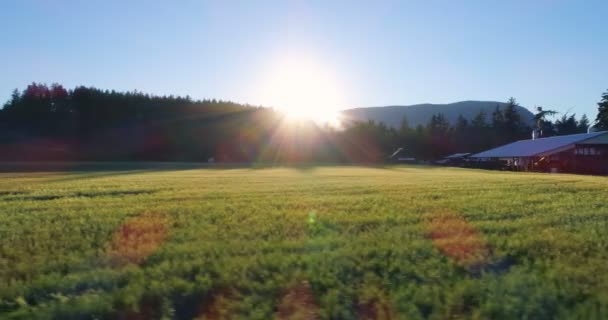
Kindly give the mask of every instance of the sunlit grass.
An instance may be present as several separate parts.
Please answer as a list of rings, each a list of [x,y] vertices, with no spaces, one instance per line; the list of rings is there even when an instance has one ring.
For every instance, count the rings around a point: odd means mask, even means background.
[[[529,174],[426,167],[389,167],[381,168],[341,167],[206,169],[176,166],[173,170],[91,171],[56,173],[5,173],[0,175],[0,318],[75,317],[83,314],[99,318],[116,316],[189,319],[220,314],[235,318],[266,319],[293,313],[307,305],[316,318],[377,318],[389,314],[398,318],[605,318],[608,301],[608,182],[607,178],[569,175]]]

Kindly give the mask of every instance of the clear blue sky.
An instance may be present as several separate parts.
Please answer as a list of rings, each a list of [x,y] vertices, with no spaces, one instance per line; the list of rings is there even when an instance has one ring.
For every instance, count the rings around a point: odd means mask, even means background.
[[[308,57],[331,71],[345,93],[345,107],[425,103],[444,103],[465,100],[507,100],[511,95],[528,108],[538,105],[595,117],[599,96],[608,86],[608,1],[551,1],[547,0],[497,1],[159,1],[56,1],[5,0],[0,4],[0,99],[5,102],[13,88],[23,89],[30,82],[59,82],[70,88],[80,84],[119,90],[138,90],[151,93],[189,95],[196,98],[219,98],[254,104],[267,104],[257,91],[257,84],[278,57],[294,55]]]

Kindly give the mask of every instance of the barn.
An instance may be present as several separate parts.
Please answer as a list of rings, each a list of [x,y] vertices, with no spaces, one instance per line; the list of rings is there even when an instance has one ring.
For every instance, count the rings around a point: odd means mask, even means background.
[[[608,174],[608,131],[585,133],[550,137],[518,141],[469,156],[470,160],[481,162],[499,162],[505,167],[520,171],[566,172],[592,174]]]

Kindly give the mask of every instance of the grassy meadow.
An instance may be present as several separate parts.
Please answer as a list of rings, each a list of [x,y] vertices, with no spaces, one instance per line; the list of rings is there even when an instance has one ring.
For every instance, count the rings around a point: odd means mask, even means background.
[[[221,169],[170,166],[117,169],[0,173],[0,319],[357,319],[608,319],[608,180],[604,177],[519,173],[411,166],[379,167],[231,168]]]

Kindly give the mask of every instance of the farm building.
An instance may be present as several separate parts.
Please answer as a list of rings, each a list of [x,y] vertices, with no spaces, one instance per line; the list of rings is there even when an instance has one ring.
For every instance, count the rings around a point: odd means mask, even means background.
[[[397,163],[415,163],[416,159],[408,154],[404,148],[400,147],[390,155],[388,159],[390,162]]]
[[[442,159],[435,162],[435,163],[440,165],[444,165],[463,166],[466,161],[470,153],[456,153],[447,156]]]
[[[595,132],[525,140],[515,142],[469,156],[472,161],[485,161],[502,162],[502,164],[515,170],[528,171],[566,172],[596,174],[608,174],[608,131]]]

